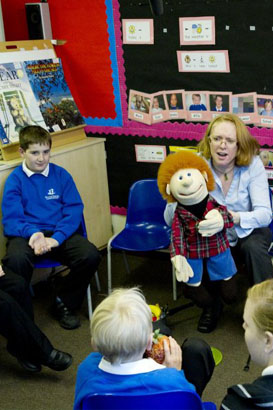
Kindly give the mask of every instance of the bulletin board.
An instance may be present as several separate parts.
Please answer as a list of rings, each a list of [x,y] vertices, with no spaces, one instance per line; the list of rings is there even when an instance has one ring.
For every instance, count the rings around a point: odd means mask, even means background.
[[[90,134],[106,136],[106,143],[111,204],[114,209],[126,207],[129,187],[137,179],[152,177],[156,178],[159,163],[136,162],[135,145],[164,145],[169,153],[169,146],[196,145],[203,135],[207,127],[207,123],[192,123],[179,120],[149,125],[143,124],[128,120],[128,97],[130,89],[151,93],[163,90],[183,89],[187,90],[228,91],[235,93],[255,92],[259,94],[273,94],[272,70],[273,50],[271,46],[273,39],[273,22],[267,17],[273,14],[273,2],[266,0],[239,0],[163,0],[164,13],[160,16],[152,16],[149,0],[113,0],[113,20],[119,81],[119,87],[122,112],[122,124],[118,127],[86,127]],[[177,50],[228,50],[230,62],[230,73],[182,73],[178,71]],[[216,45],[181,46],[179,40],[179,17],[193,17],[196,16],[215,16]],[[130,19],[154,19],[154,44],[140,45],[122,44],[121,20]],[[250,125],[249,129],[263,147],[273,147],[273,129],[255,127]]]

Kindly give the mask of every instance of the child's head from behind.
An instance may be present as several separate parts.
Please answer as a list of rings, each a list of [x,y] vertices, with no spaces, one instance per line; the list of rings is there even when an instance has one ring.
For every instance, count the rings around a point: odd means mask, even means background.
[[[252,359],[255,362],[263,366],[273,365],[273,279],[271,279],[255,285],[248,290],[247,299],[244,311],[244,322],[243,327],[245,331],[245,341]]]
[[[20,148],[21,148],[25,151],[28,149],[31,144],[35,144],[48,145],[50,149],[51,148],[52,142],[50,133],[45,129],[39,126],[31,125],[30,125],[21,129],[19,133],[19,142]]]
[[[131,288],[129,289],[117,289],[109,296],[98,305],[93,314],[91,322],[91,328],[92,342],[100,353],[110,362],[115,364],[137,360],[141,358],[146,348],[152,333],[152,318],[151,311],[145,300],[145,298],[139,288]]]

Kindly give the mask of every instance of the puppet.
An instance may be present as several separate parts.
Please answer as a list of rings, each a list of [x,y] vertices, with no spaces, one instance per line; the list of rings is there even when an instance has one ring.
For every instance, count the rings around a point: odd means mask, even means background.
[[[228,212],[226,207],[217,203],[208,193],[214,189],[214,180],[212,172],[204,159],[193,152],[182,150],[174,154],[170,154],[161,165],[158,172],[158,187],[162,195],[168,202],[164,216],[167,223],[172,226],[170,251],[172,263],[175,269],[177,280],[184,282],[190,286],[197,287],[201,285],[203,270],[203,260],[205,259],[208,273],[211,281],[229,280],[236,272],[236,267],[231,254],[225,229],[233,227],[232,216]]]

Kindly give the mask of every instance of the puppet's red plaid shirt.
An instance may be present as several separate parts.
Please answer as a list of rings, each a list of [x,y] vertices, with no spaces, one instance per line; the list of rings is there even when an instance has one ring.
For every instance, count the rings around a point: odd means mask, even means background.
[[[183,205],[178,204],[173,218],[171,240],[170,248],[171,258],[179,254],[191,259],[204,258],[217,255],[223,252],[229,248],[229,243],[226,234],[226,228],[231,228],[233,225],[233,220],[231,214],[229,214],[226,207],[218,204],[211,196],[209,196],[205,212],[201,220],[198,218],[181,206]],[[221,214],[224,221],[224,227],[222,231],[210,237],[202,237],[198,231],[198,225],[208,212],[216,208]]]

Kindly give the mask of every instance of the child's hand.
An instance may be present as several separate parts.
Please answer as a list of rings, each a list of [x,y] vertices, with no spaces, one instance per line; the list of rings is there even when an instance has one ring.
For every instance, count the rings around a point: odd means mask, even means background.
[[[43,233],[41,232],[36,232],[30,237],[29,241],[29,245],[34,251],[35,255],[41,255],[47,253],[51,248],[47,246],[46,239]]]
[[[170,336],[169,338],[170,346],[170,348],[166,340],[163,341],[164,345],[165,359],[163,363],[166,367],[175,368],[180,371],[182,367],[182,351],[175,339]]]
[[[51,238],[47,238],[46,236],[45,240],[46,239],[47,246],[49,249],[50,250],[55,247],[58,247],[59,245],[58,241],[53,238],[49,237]]]
[[[0,277],[4,276],[5,274],[5,272],[4,272],[2,267],[0,264]]]

